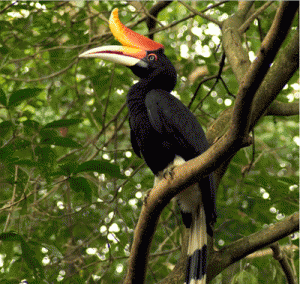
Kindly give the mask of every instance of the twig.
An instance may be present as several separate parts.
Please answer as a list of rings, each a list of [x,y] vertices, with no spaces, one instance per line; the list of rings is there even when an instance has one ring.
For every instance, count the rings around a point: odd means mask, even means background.
[[[104,128],[105,124],[106,116],[109,103],[109,101],[111,94],[112,89],[112,85],[114,78],[115,68],[115,64],[113,64],[112,73],[110,77],[110,81],[109,86],[108,93],[104,109],[103,116],[103,121],[102,128]],[[99,93],[98,95],[100,95]]]
[[[272,244],[271,243],[270,247],[273,251],[273,256],[275,260],[278,260],[284,272],[286,277],[289,284],[297,284],[296,280],[291,267],[284,252],[281,250],[278,242],[276,242]]]
[[[271,225],[267,228],[255,233],[251,235],[238,240],[226,247],[218,251],[214,252],[208,265],[208,280],[212,279],[228,266],[250,254],[287,236],[299,230],[299,214],[298,212],[273,225]]]
[[[16,1],[10,4],[0,11],[0,14],[4,13],[4,12],[12,6],[13,6],[19,1]]]
[[[10,202],[12,204],[13,204],[15,199],[16,193],[17,182],[18,176],[18,167],[20,166],[16,165],[15,164],[15,169],[14,182],[12,198]],[[8,214],[3,232],[5,232],[7,230],[10,220],[13,210],[13,206],[11,206],[11,208]]]
[[[179,1],[179,3],[180,3],[185,6],[185,7],[196,15],[197,15],[205,19],[214,23],[220,27],[221,29],[222,24],[221,22],[201,12],[200,12],[189,5],[185,2],[183,1]]]
[[[199,104],[195,107],[194,112],[200,106],[205,98],[209,96],[214,89],[218,82],[221,77],[222,72],[224,67],[225,61],[225,53],[223,53],[222,56],[221,60],[219,64],[220,69],[219,67],[218,74],[216,75],[216,79],[212,87],[207,94]],[[190,107],[190,106],[195,98],[200,87],[203,82],[203,79],[198,86],[190,103],[188,107]]]
[[[188,108],[191,108],[191,106],[193,103],[201,86],[201,85],[210,80],[214,79],[218,77],[218,73],[217,75],[213,75],[205,78],[201,80],[201,81],[198,85],[196,91],[195,91],[193,96],[188,105]],[[196,109],[199,107],[197,106],[195,109]]]
[[[164,9],[173,2],[171,1],[159,1],[158,3],[154,5],[147,11],[144,5],[143,4],[143,9],[145,13],[148,17],[146,20],[146,22],[149,32],[151,32],[154,28],[155,30],[156,23],[163,27],[164,26],[161,22],[157,20],[158,13]],[[155,34],[151,33],[149,34],[149,38],[153,40],[154,35]]]
[[[153,34],[170,28],[179,24],[180,23],[185,21],[196,16],[197,15],[193,13],[179,20],[175,21],[167,26],[164,27],[151,30],[150,32],[145,35],[148,35]],[[227,0],[226,1],[222,1],[213,5],[210,6],[206,8],[199,12],[203,13],[213,8],[221,5],[229,1]]]
[[[248,18],[239,29],[238,32],[241,34],[243,34],[248,28],[254,19],[255,19],[266,9],[272,4],[273,4],[274,1],[269,1],[267,2]]]
[[[102,130],[87,142],[80,148],[76,149],[73,150],[61,157],[57,160],[59,162],[72,155],[73,154],[78,152],[81,151],[86,148],[90,145],[92,144],[99,139],[106,129],[109,126],[115,121],[124,109],[126,107],[126,103],[124,103],[119,110],[115,116],[106,124],[104,128],[100,129]]]
[[[34,79],[26,79],[14,77],[10,77],[4,76],[2,75],[3,78],[7,80],[23,82],[29,83],[32,82],[38,82],[43,80],[47,80],[55,77],[65,72],[71,68],[76,62],[77,61],[75,61],[70,64],[70,65],[63,69],[57,72],[47,76]]]

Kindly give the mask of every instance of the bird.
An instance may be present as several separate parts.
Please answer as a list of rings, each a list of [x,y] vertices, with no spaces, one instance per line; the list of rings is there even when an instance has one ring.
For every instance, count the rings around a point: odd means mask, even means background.
[[[172,174],[174,168],[200,155],[208,149],[209,145],[204,132],[196,117],[181,101],[170,93],[175,87],[177,79],[177,73],[174,66],[165,54],[163,45],[135,32],[127,27],[120,21],[117,7],[112,11],[109,21],[109,27],[116,40],[120,42],[121,46],[110,45],[93,48],[80,54],[79,58],[98,58],[119,64],[128,67],[140,80],[129,89],[126,100],[129,113],[129,120],[131,144],[136,155],[143,159],[154,174],[154,187],[163,179]],[[185,284],[206,284],[207,256],[207,235],[213,236],[213,226],[216,220],[215,191],[215,185],[213,173],[211,174],[196,181],[196,183],[177,195],[176,199],[181,211],[183,223],[189,231],[188,258],[185,280]]]

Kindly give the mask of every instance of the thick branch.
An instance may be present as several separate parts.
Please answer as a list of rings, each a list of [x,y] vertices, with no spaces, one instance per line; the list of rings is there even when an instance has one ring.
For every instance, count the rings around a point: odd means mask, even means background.
[[[254,1],[238,1],[238,8],[236,14],[235,12],[235,16],[241,17],[241,18],[245,19],[250,12],[252,7],[254,3]]]
[[[208,265],[208,279],[212,279],[218,274],[226,268],[237,261],[243,258],[247,255],[262,248],[275,242],[299,230],[299,213],[297,212],[280,222],[265,229],[243,238],[233,243],[219,251],[215,252],[212,256],[210,261]]]
[[[265,115],[282,116],[288,116],[299,115],[299,104],[298,102],[292,103],[283,103],[278,101],[274,101],[267,110],[265,114]]]
[[[254,98],[250,129],[252,129],[263,115],[295,115],[298,111],[298,103],[289,104],[273,101],[266,113],[263,111],[268,108],[269,102],[275,99],[283,88],[288,82],[298,68],[299,64],[299,35],[298,31],[295,31],[293,36],[290,40],[286,47],[281,49],[269,71],[266,76],[264,81],[259,88]],[[220,137],[225,133],[229,126],[229,122],[233,111],[233,107],[224,111],[213,124],[212,124],[207,132],[207,137],[210,144],[212,144],[216,137]]]
[[[249,107],[252,103],[255,94],[264,78],[280,47],[287,35],[298,7],[298,3],[294,2],[282,2],[277,10],[273,23],[262,44],[256,58],[250,67],[244,78],[243,82],[240,86],[237,97],[233,113],[230,131],[236,137],[244,137],[249,133],[250,117],[251,113]],[[242,125],[246,127],[239,127]]]
[[[240,34],[238,31],[239,28],[245,21],[244,17],[238,16],[237,17],[237,13],[223,22],[222,27],[222,41],[224,50],[227,58],[234,74],[240,85],[246,73],[249,68],[251,63],[248,55],[245,49],[243,48],[241,39]]]
[[[255,96],[253,104],[253,108],[251,121],[250,128],[251,129],[256,125],[259,119],[263,116],[265,112],[271,104],[276,98],[279,93],[285,85],[290,79],[299,67],[299,31],[295,31],[293,36],[288,44],[282,51],[279,55],[270,69],[263,83],[260,87]],[[277,106],[281,103],[276,102]]]

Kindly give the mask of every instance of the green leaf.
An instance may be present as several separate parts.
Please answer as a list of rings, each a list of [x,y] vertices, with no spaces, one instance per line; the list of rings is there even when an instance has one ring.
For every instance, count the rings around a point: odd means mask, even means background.
[[[15,161],[14,160],[14,164],[18,165],[22,165],[31,167],[35,167],[38,166],[38,163],[35,161],[27,159],[20,159]]]
[[[30,141],[20,138],[17,138],[13,143],[15,151],[16,150],[22,150],[30,146],[31,145]]]
[[[18,138],[17,138],[13,141],[12,141],[0,149],[0,160],[4,161],[5,160],[10,160],[11,162],[11,156],[17,152],[15,151],[23,150],[30,146],[31,144],[30,142],[24,139]],[[15,158],[16,160],[18,159],[16,158]]]
[[[27,127],[32,128],[36,130],[38,130],[39,124],[37,121],[33,120],[27,120],[23,122],[23,125]]]
[[[35,255],[36,254],[34,250],[30,248],[30,246],[26,243],[24,239],[22,238],[21,240],[22,256],[25,261],[26,262],[28,267],[33,270],[35,277],[39,278],[43,277],[43,268],[38,260]],[[36,247],[35,247],[35,249],[40,249]]]
[[[81,145],[70,138],[64,137],[52,137],[50,138],[44,138],[41,142],[41,144],[47,144],[65,147],[78,148],[82,147]]]
[[[8,107],[16,106],[20,104],[21,102],[25,100],[33,97],[39,94],[43,89],[35,88],[27,88],[29,89],[24,89],[18,90],[11,94],[10,98],[9,99]]]
[[[8,133],[11,128],[12,130],[13,124],[9,121],[4,121],[0,123],[0,129],[1,137],[2,137]]]
[[[69,179],[69,181],[70,187],[76,192],[84,192],[85,199],[90,202],[92,201],[92,191],[89,183],[88,180],[82,177],[73,177]]]
[[[20,241],[22,240],[22,236],[12,231],[4,233],[2,233],[0,235],[0,240],[5,241]]]
[[[119,178],[121,179],[125,179],[126,177],[120,173],[120,167],[116,165],[105,161],[91,160],[93,161],[89,161],[85,162],[78,166],[78,167],[75,173],[92,171],[95,172],[102,173],[106,173],[113,177]]]
[[[233,278],[233,279],[232,283],[237,284],[243,284],[245,283],[254,284],[258,283],[257,278],[254,273],[250,273],[250,272],[244,270],[236,274]]]
[[[54,121],[50,123],[49,123],[43,127],[45,128],[43,129],[48,128],[53,128],[66,127],[77,124],[81,123],[84,120],[82,119],[64,119],[60,120]]]
[[[55,245],[45,244],[47,243],[41,243],[43,244],[39,244],[43,247],[44,247],[49,250],[50,253],[54,256],[61,259],[63,258],[63,255],[62,254]]]
[[[45,248],[50,251],[48,253],[52,254],[52,255],[61,259],[63,258],[63,256],[61,252],[59,250],[55,245],[33,241],[31,241],[30,244],[31,246],[36,247]],[[51,233],[53,233],[55,231],[52,227]],[[39,251],[39,248],[38,249]]]
[[[54,167],[57,156],[55,152],[50,146],[46,146],[40,147],[42,146],[37,146],[34,151],[36,156],[38,157],[37,165],[40,173],[43,176],[47,178],[45,179],[49,179],[50,175],[51,174],[53,170],[53,165]]]
[[[42,128],[44,129],[41,129],[40,134],[42,136],[41,140],[48,138],[59,137],[60,137],[57,130],[55,129],[50,128],[46,129]]]
[[[9,271],[7,272],[5,272],[5,276],[6,280],[0,280],[0,284],[18,284],[23,283],[17,280],[17,276],[21,275],[20,274],[20,271],[24,271],[24,265],[22,262],[20,257],[14,257],[14,259],[15,261],[9,265]]]
[[[7,100],[6,95],[2,89],[0,89],[0,103],[5,106],[7,106]]]
[[[71,174],[71,173],[75,172],[76,168],[77,170],[78,164],[78,163],[73,161],[69,161],[71,162],[68,162],[64,164],[60,165],[61,171],[65,176],[70,176]]]
[[[97,70],[97,75],[90,78],[94,90],[98,97],[102,97],[104,94],[109,88],[109,72],[108,68],[102,68]]]
[[[0,149],[0,161],[4,161],[8,159],[10,159],[14,152],[12,145],[8,145]]]

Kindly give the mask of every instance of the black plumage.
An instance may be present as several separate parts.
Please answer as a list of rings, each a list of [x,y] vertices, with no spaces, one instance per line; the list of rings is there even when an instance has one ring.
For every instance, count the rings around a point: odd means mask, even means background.
[[[114,9],[109,20],[110,29],[118,41],[122,43],[122,46],[105,46],[92,49],[82,53],[79,57],[94,58],[100,58],[127,66],[141,79],[131,87],[127,96],[127,103],[129,111],[129,120],[131,132],[131,141],[134,152],[143,159],[155,175],[155,184],[165,177],[165,173],[172,171],[173,166],[178,166],[202,154],[209,146],[203,130],[196,118],[184,104],[169,93],[174,89],[177,79],[176,70],[164,53],[164,46],[130,30],[119,21],[118,14],[118,9]],[[209,175],[194,182],[196,183],[178,194],[176,198],[181,210],[184,224],[189,230],[188,261],[185,283],[202,284],[206,283],[207,239],[207,233],[212,235],[212,226],[216,219],[215,200],[215,187],[213,173]]]
[[[137,76],[141,77],[140,81],[131,87],[127,96],[127,103],[129,111],[129,120],[131,131],[131,139],[133,150],[139,157],[143,158],[151,170],[155,175],[164,170],[174,159],[176,155],[181,156],[186,161],[198,156],[208,149],[209,146],[203,130],[196,118],[184,104],[169,92],[174,89],[177,78],[176,70],[170,61],[165,55],[162,49],[155,52],[149,52],[146,58],[148,66],[147,68],[136,65],[130,68]],[[210,228],[216,217],[215,210],[215,187],[212,174],[200,180],[199,182],[202,193],[208,228]],[[189,215],[183,218],[186,227],[190,227],[191,221]],[[147,59],[150,54],[155,54],[157,59],[153,61]],[[207,231],[211,235],[212,231]]]

